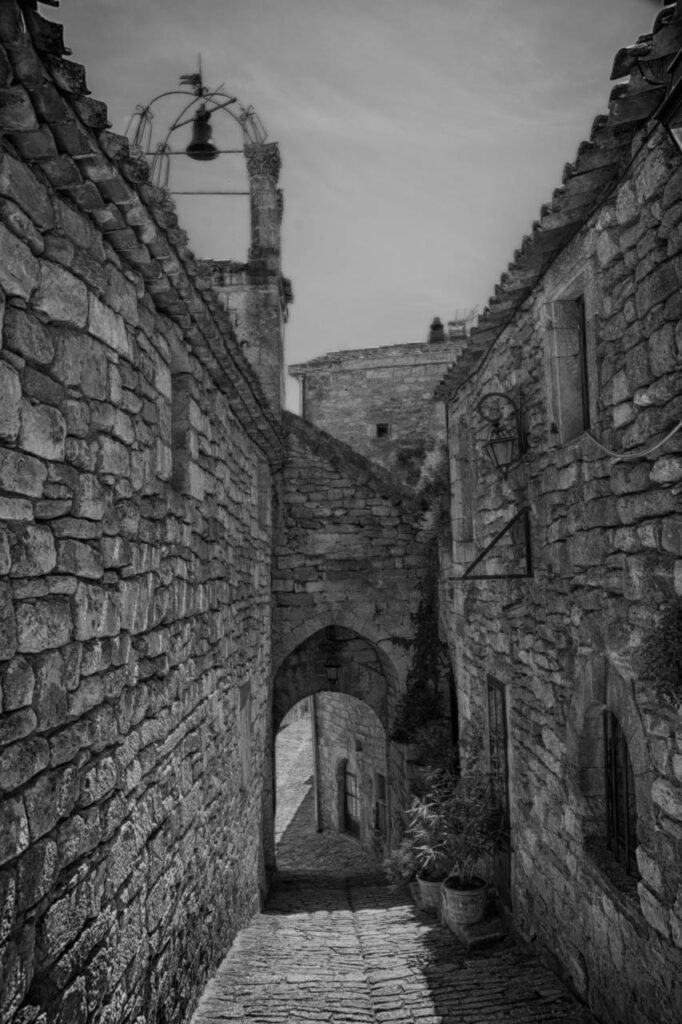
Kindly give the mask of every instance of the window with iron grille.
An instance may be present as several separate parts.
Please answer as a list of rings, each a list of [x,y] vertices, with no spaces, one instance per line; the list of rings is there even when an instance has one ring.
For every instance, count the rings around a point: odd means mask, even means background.
[[[488,675],[487,683],[488,705],[489,765],[491,783],[495,797],[504,815],[504,827],[508,832],[510,819],[509,794],[508,748],[505,689],[502,683]]]
[[[388,827],[387,800],[387,789],[386,776],[377,772],[375,778],[375,791],[376,795],[375,806],[375,817],[374,826],[377,831],[383,835],[387,835]]]
[[[612,712],[605,710],[603,714],[605,813],[606,846],[615,860],[630,876],[639,877],[635,855],[637,843],[636,827],[637,823],[634,776],[626,739],[618,720]]]

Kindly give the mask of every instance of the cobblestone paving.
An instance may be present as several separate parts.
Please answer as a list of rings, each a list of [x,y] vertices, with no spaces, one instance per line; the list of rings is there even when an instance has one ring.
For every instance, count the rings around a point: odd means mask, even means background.
[[[376,865],[349,837],[317,835],[312,828],[312,794],[305,778],[297,798],[304,798],[296,810],[278,808],[287,820],[281,829],[278,850],[279,876],[267,908],[239,936],[203,996],[192,1024],[431,1024],[587,1024],[593,1019],[568,996],[555,977],[534,959],[511,943],[469,954],[437,919],[415,908],[407,894],[380,883]]]

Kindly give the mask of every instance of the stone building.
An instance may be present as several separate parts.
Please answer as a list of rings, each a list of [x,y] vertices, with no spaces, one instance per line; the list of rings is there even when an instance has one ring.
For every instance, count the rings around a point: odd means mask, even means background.
[[[453,544],[449,563],[442,567],[450,645],[455,659],[461,735],[484,738],[488,764],[508,805],[509,842],[500,867],[500,884],[520,934],[550,953],[600,1020],[622,1024],[671,1024],[682,1019],[682,731],[680,677],[664,675],[664,661],[679,652],[682,590],[682,430],[682,159],[656,112],[666,93],[666,70],[682,46],[682,9],[673,4],[659,13],[653,33],[617,55],[608,116],[600,117],[505,273],[467,346],[438,391],[448,410]],[[488,456],[494,441],[502,470]]]
[[[433,319],[426,342],[383,346],[335,352],[289,367],[289,373],[300,381],[302,417],[342,441],[366,457],[392,471],[408,483],[416,484],[425,454],[446,439],[443,407],[432,400],[433,392],[446,370],[460,353],[466,339],[467,324],[463,321],[450,322],[446,331],[438,318]]]
[[[195,260],[166,193],[150,184],[146,167],[107,126],[106,107],[87,93],[83,68],[66,59],[61,27],[39,16],[35,0],[2,0],[0,21],[0,1020],[9,1024],[175,1024],[187,1019],[207,976],[264,897],[274,862],[274,735],[290,709],[306,697],[316,706],[320,821],[377,848],[395,843],[409,786],[405,752],[388,739],[408,674],[414,625],[432,545],[422,506],[395,468],[413,482],[417,458],[445,433],[445,415],[429,401],[436,380],[449,425],[452,549],[442,563],[442,611],[454,666],[463,743],[479,736],[509,810],[509,843],[500,858],[498,882],[520,933],[549,953],[584,998],[608,1024],[674,1023],[682,1019],[682,782],[679,696],[646,664],[664,644],[657,625],[682,596],[679,490],[682,479],[680,296],[682,217],[680,158],[656,117],[671,59],[682,47],[682,9],[664,8],[652,34],[617,56],[609,117],[599,119],[469,337],[456,328],[425,343],[335,354],[292,369],[306,381],[305,419],[281,412],[283,332],[291,289],[280,268],[278,148],[265,142],[246,151],[252,198],[252,243],[246,262]],[[513,459],[503,476],[484,456],[495,431],[498,457]]]
[[[403,686],[423,560],[421,510],[409,493],[359,455],[296,417],[281,417],[282,331],[291,291],[279,268],[278,147],[267,142],[246,149],[252,199],[252,244],[246,263],[196,261],[167,194],[150,183],[148,168],[108,126],[106,105],[88,95],[83,67],[66,59],[61,27],[39,15],[35,0],[3,0],[0,7],[0,893],[0,1020],[14,1024],[79,1024],[85,1022],[172,1024],[186,1020],[206,980],[238,931],[261,904],[274,862],[273,732],[299,698],[329,690],[329,635],[339,669],[334,690],[373,708],[381,738]],[[387,802],[396,816],[405,786],[402,752],[384,742]]]

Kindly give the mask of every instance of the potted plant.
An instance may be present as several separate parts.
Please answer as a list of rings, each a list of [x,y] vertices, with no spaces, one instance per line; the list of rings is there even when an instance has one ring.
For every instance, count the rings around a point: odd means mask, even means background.
[[[442,882],[447,876],[452,865],[448,837],[448,796],[451,791],[451,777],[446,772],[434,771],[429,775],[424,794],[414,796],[405,814],[406,826],[405,835],[400,845],[383,862],[389,881],[410,881],[415,878],[419,893],[419,900],[423,908],[437,911],[440,904]]]
[[[461,777],[457,782],[445,805],[444,812],[447,818],[448,854],[450,858],[450,870],[442,885],[443,914],[446,922],[452,930],[480,922],[484,915],[487,897],[488,883],[494,853],[504,825],[504,816],[494,793],[490,779],[484,773],[472,772]]]

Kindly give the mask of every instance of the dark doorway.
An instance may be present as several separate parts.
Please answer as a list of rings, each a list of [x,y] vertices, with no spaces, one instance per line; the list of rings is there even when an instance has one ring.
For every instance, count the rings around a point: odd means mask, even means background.
[[[360,816],[359,801],[356,776],[349,761],[345,759],[342,763],[343,805],[343,826],[345,831],[356,838],[360,837]]]

